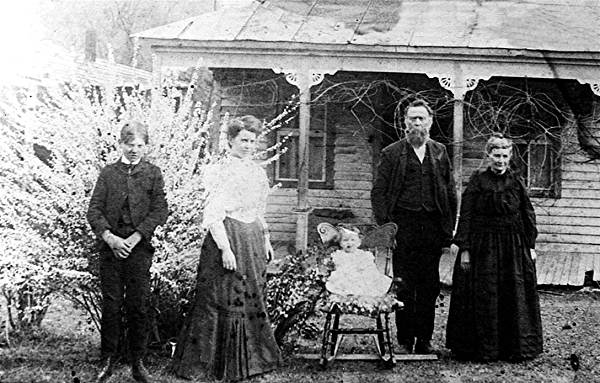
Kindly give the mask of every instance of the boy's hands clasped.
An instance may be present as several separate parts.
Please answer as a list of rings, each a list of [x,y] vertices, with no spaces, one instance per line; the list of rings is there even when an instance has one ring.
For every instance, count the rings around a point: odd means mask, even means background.
[[[133,249],[142,239],[142,235],[137,231],[125,239],[118,236],[107,230],[102,235],[103,240],[106,242],[113,252],[115,256],[120,259],[127,259]]]

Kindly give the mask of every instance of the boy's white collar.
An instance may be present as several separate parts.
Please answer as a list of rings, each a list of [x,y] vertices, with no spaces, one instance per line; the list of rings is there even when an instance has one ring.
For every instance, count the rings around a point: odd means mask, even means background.
[[[138,165],[141,160],[141,158],[136,161],[132,162],[127,159],[125,155],[123,155],[120,161],[125,164],[130,165]]]

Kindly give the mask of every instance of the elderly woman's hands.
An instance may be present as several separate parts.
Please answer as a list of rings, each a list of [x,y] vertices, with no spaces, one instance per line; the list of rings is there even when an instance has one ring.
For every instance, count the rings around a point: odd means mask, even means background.
[[[274,251],[270,240],[270,236],[268,234],[263,238],[265,238],[265,242],[266,258],[267,262],[269,262],[273,260],[274,255]]]
[[[470,254],[468,250],[463,250],[460,255],[461,259],[460,260],[461,263],[460,264],[462,270],[465,271],[469,271],[471,267],[470,256]]]
[[[530,251],[530,255],[533,262],[535,263],[537,258],[537,254],[535,250],[536,249],[531,248]]]

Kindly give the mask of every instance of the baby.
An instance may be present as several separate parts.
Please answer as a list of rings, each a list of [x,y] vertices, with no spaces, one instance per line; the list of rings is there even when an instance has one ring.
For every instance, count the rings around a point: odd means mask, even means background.
[[[379,297],[385,295],[390,288],[392,280],[383,274],[376,268],[374,255],[371,252],[359,249],[361,242],[360,232],[357,228],[341,228],[340,249],[331,254],[335,267],[326,284],[326,289],[331,293],[339,295],[351,295],[369,297]]]

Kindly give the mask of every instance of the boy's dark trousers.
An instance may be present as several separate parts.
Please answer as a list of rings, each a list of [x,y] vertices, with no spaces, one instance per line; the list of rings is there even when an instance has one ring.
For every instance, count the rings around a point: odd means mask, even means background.
[[[144,358],[147,341],[149,300],[150,292],[150,269],[154,248],[143,238],[134,248],[127,259],[118,259],[107,246],[103,246],[100,255],[100,269],[101,287],[103,299],[101,327],[101,352],[103,357],[114,356],[119,352],[118,348],[122,319],[122,307],[124,306],[128,333],[129,351],[132,362]]]

